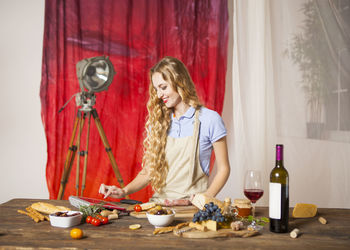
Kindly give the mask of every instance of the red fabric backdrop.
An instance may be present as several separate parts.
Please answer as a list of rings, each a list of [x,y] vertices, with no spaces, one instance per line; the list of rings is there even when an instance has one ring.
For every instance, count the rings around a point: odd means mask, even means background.
[[[57,112],[72,95],[80,92],[76,71],[76,63],[84,58],[105,55],[109,56],[117,72],[108,90],[96,94],[96,108],[125,184],[129,183],[141,169],[142,147],[145,120],[147,115],[146,104],[148,97],[148,71],[158,60],[167,55],[177,57],[187,65],[194,81],[201,101],[209,108],[222,112],[225,87],[228,33],[228,19],[227,0],[99,0],[46,0],[42,77],[40,93],[42,109],[42,116],[47,142],[48,158],[46,170],[47,184],[51,199],[57,199],[62,174],[75,119],[77,107],[73,99],[61,113]],[[98,189],[101,183],[118,185],[117,181],[94,122],[92,120],[91,125],[86,187],[84,196],[99,198]],[[69,195],[75,195],[76,158],[75,159],[63,199],[67,199]],[[149,187],[129,197],[146,202],[153,192]],[[82,136],[82,146],[85,148],[86,130]]]

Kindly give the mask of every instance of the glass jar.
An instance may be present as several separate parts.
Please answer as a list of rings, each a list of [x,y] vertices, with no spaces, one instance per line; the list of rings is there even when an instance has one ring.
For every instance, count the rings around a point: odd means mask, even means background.
[[[234,202],[233,206],[237,209],[237,216],[240,217],[247,217],[252,214],[252,206],[250,200],[246,199],[235,199]]]

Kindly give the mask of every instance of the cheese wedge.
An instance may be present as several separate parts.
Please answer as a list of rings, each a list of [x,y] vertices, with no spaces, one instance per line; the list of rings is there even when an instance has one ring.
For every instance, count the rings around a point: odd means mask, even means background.
[[[297,203],[294,208],[292,214],[294,218],[310,218],[315,216],[317,212],[317,206],[313,204]]]
[[[210,230],[212,231],[216,231],[218,230],[218,226],[216,221],[210,220],[205,220],[207,221],[202,221],[201,224],[206,227]]]

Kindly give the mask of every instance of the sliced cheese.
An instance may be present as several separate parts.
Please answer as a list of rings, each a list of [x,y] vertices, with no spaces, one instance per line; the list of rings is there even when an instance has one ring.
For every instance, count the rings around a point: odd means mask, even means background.
[[[294,208],[293,211],[293,217],[296,218],[308,218],[313,217],[316,215],[317,211],[317,206],[313,204],[297,203]]]
[[[136,230],[142,227],[141,226],[140,224],[133,224],[129,226],[129,229]]]

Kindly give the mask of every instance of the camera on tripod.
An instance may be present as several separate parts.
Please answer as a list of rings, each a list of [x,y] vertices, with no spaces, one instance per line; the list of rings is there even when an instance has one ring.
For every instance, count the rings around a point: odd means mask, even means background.
[[[82,196],[85,188],[87,165],[87,161],[90,133],[90,127],[91,115],[95,122],[95,123],[117,179],[121,187],[124,187],[124,183],[115,159],[96,110],[93,106],[95,105],[96,101],[95,93],[102,91],[107,90],[112,81],[115,74],[116,73],[111,62],[108,57],[103,56],[84,59],[78,62],[76,66],[77,74],[81,91],[80,93],[75,94],[76,98],[76,105],[80,107],[76,115],[69,147],[62,175],[60,187],[57,199],[62,199],[69,176],[76,154],[79,156],[84,157],[83,175],[80,189],[80,157],[77,157],[76,180],[76,195],[78,196],[80,191],[80,196]],[[81,150],[81,138],[86,116],[88,117],[88,124],[85,150]],[[62,111],[72,98],[58,111]],[[75,140],[77,129],[79,134]]]

